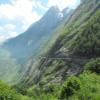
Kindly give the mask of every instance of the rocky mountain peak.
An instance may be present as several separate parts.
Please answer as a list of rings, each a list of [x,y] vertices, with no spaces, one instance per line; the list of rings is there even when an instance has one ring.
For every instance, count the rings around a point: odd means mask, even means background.
[[[59,18],[59,15],[61,12],[57,6],[52,6],[47,12],[44,16],[45,19],[45,17],[51,19],[55,19]]]

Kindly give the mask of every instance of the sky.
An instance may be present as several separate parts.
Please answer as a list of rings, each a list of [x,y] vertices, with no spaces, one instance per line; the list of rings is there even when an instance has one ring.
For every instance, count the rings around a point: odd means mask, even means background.
[[[58,6],[60,10],[62,10],[67,7],[69,7],[75,9],[76,7],[80,2],[80,0],[0,0],[0,42],[2,42],[9,38],[11,38],[16,36],[22,33],[26,30],[27,30],[29,26],[40,19],[46,12],[50,7],[54,6]]]

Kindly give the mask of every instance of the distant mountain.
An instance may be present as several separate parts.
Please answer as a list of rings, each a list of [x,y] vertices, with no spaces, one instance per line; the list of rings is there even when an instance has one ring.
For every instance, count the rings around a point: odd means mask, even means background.
[[[63,18],[63,16],[61,16],[61,13],[57,7],[51,7],[43,17],[38,21],[30,26],[28,30],[20,35],[14,38],[9,40],[5,43],[4,42],[4,47],[10,51],[12,55],[13,56],[19,60],[20,62],[20,60],[24,60],[32,55],[34,55],[34,56],[41,51],[41,49],[48,40],[53,34],[54,29],[60,24]]]
[[[50,34],[52,29],[55,28],[59,21],[60,20],[56,19],[54,25],[52,19],[55,19],[55,17],[58,17],[58,10],[54,8],[51,8],[43,18],[37,22],[31,25],[27,31],[20,35],[14,38],[7,41],[4,45],[5,47],[9,49],[9,51],[11,51],[15,57],[22,58],[20,57],[25,57],[29,55],[34,51],[35,51],[35,49],[39,47],[43,40],[45,41],[48,36],[52,34]],[[50,20],[50,24],[49,21],[49,19]],[[51,21],[50,19],[51,18]]]
[[[62,23],[63,23],[65,17],[67,17],[66,15],[70,16],[70,12],[65,15],[56,7],[54,6],[55,7],[51,7],[41,19],[35,23],[32,24],[25,32],[18,36],[14,38],[8,40],[1,46],[0,47],[2,48],[1,50],[2,52],[0,53],[6,54],[2,56],[0,55],[1,60],[0,61],[0,75],[1,75],[0,79],[2,79],[2,77],[3,74],[5,73],[9,74],[10,77],[7,79],[11,80],[14,75],[18,78],[20,77],[17,75],[19,75],[23,76],[23,72],[24,74],[27,70],[29,68],[25,66],[28,62],[31,57],[35,59],[36,58],[41,54],[44,52],[44,47],[49,45],[47,44],[49,42],[54,35],[54,32],[52,31],[55,31],[57,27],[58,26]],[[11,69],[14,71],[12,72],[8,71],[10,70],[4,70],[7,69]],[[5,81],[6,79],[7,78],[3,78]],[[4,77],[6,77],[5,74]],[[4,68],[2,67],[5,66]],[[3,58],[3,62],[2,60]],[[9,64],[8,62],[9,60]],[[17,74],[15,74],[16,72]]]

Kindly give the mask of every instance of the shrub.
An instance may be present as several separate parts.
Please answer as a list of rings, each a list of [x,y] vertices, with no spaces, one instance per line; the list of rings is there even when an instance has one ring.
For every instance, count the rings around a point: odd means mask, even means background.
[[[81,84],[79,79],[76,77],[73,76],[69,78],[67,82],[65,82],[61,91],[61,93],[60,98],[63,99],[67,98],[72,95],[78,90],[80,89],[80,84]]]
[[[86,73],[86,72],[82,74],[79,76],[79,78],[81,82],[81,86],[80,90],[76,92],[73,96],[72,100],[76,97],[79,98],[75,100],[99,100],[100,96],[99,93],[100,95],[100,76],[94,73],[88,73],[90,72]]]
[[[16,91],[16,90],[11,87],[12,86],[9,86],[6,84],[0,81],[0,100],[35,100],[32,98],[27,97],[29,96],[25,96],[17,92]]]
[[[0,81],[0,100],[21,100],[20,97],[20,95],[13,89],[11,87]]]
[[[98,59],[93,59],[88,62],[85,66],[85,70],[86,70],[97,73],[98,74],[100,74],[100,58],[96,58]]]

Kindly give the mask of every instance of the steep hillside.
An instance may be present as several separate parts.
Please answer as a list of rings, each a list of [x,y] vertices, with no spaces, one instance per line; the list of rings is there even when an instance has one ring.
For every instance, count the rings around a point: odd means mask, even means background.
[[[61,29],[64,29],[58,34],[62,34],[56,38],[56,42],[55,43],[54,42],[52,47],[48,47],[43,50],[50,48],[45,55],[41,55],[41,57],[37,59],[35,63],[31,63],[33,62],[32,58],[30,59],[28,64],[27,67],[29,66],[29,68],[27,72],[24,75],[28,77],[26,79],[23,75],[23,79],[24,79],[22,82],[28,85],[28,86],[33,84],[34,83],[42,83],[45,85],[49,83],[60,83],[64,81],[68,76],[73,75],[77,75],[83,71],[85,63],[86,63],[92,58],[99,56],[100,44],[100,21],[99,19],[100,15],[100,11],[99,13],[100,7],[100,1],[94,0],[86,0],[88,1],[83,1],[80,6],[76,9],[67,22],[64,22]],[[55,38],[55,36],[51,39],[51,40]],[[58,31],[60,29],[59,27]]]
[[[22,80],[18,85],[22,86],[16,88],[20,89],[24,86],[26,87],[25,88],[21,90],[27,93],[26,94],[36,99],[38,98],[39,100],[43,99],[44,100],[92,100],[99,100],[100,98],[100,87],[99,89],[100,83],[100,32],[100,1],[96,0],[83,0],[83,1],[80,6],[76,9],[66,23],[66,21],[59,26],[55,32],[56,36],[54,34],[51,40],[46,44],[51,44],[53,45],[46,46],[43,51],[45,51],[40,57],[35,60],[31,57],[28,62],[27,67],[28,68],[25,74],[23,75]],[[55,39],[55,41],[51,42],[51,41]],[[59,33],[59,35],[56,34]]]

